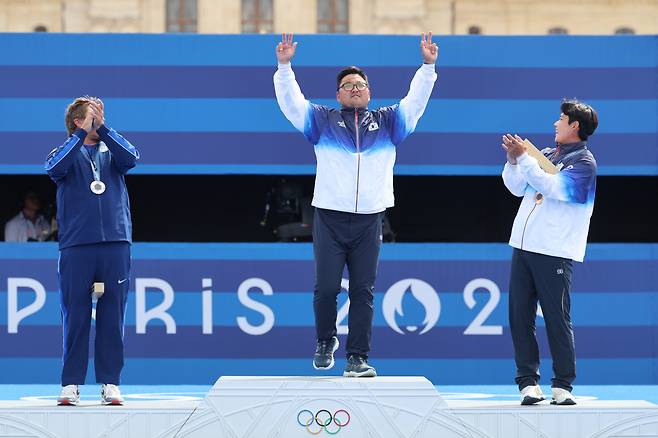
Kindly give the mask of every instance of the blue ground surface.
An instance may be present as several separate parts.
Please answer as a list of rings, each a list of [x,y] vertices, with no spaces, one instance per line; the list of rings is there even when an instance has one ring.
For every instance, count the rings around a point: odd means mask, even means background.
[[[192,400],[204,398],[211,385],[122,385],[121,389],[126,401],[169,400]],[[575,387],[574,394],[577,398],[590,400],[594,399],[603,400],[644,400],[658,404],[658,385],[583,385]],[[515,385],[490,385],[468,386],[441,385],[436,387],[444,398],[451,400],[507,400],[514,401],[518,400],[518,392]],[[59,393],[60,389],[59,385],[0,385],[0,400],[54,400]],[[95,400],[99,398],[100,385],[86,385],[81,387],[81,400]],[[541,387],[545,394],[550,394],[550,387],[546,386]]]

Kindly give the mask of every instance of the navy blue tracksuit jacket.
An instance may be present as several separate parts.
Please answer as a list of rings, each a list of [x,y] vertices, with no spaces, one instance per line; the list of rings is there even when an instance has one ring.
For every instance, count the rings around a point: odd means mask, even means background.
[[[123,366],[123,327],[130,272],[130,248],[132,228],[129,201],[124,176],[139,160],[139,151],[114,130],[101,125],[97,130],[101,140],[97,145],[83,145],[87,134],[83,129],[76,130],[65,143],[51,152],[46,159],[45,170],[57,186],[57,197],[60,257],[58,267],[64,342],[62,385],[85,383],[89,353],[89,341],[92,307],[91,287],[94,282],[103,282],[106,290],[96,305],[95,368],[97,383],[118,384]],[[93,161],[106,188],[102,195],[91,192],[90,185],[95,180]]]

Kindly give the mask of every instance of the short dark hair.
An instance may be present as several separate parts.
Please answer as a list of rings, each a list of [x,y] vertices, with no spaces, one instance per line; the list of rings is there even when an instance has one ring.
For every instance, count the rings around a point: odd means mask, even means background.
[[[337,89],[340,87],[342,79],[347,75],[356,74],[362,77],[367,84],[368,81],[367,77],[364,71],[359,68],[355,66],[351,66],[344,69],[338,73],[337,78]]]
[[[589,105],[574,99],[564,99],[561,104],[561,112],[567,116],[570,124],[575,121],[579,121],[579,128],[578,135],[581,140],[587,140],[588,137],[594,133],[598,125],[598,116],[596,111]]]

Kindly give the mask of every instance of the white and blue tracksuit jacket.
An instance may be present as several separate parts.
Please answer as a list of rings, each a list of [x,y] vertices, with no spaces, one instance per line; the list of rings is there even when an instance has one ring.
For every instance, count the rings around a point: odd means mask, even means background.
[[[502,175],[505,185],[513,195],[523,198],[515,219],[509,243],[512,247],[531,252],[570,259],[582,263],[585,254],[587,237],[595,198],[597,165],[593,156],[586,146],[586,142],[559,145],[559,148],[548,148],[541,151],[562,170],[556,174],[549,174],[542,170],[535,159],[526,153],[517,159],[517,166],[506,163]],[[543,202],[538,204],[535,197],[538,192],[543,195]]]
[[[337,109],[314,104],[304,98],[290,64],[280,64],[274,76],[274,85],[278,103],[286,118],[314,145],[317,163],[317,170],[312,205],[319,208],[353,213],[368,214],[380,212],[394,205],[393,184],[393,168],[396,156],[396,147],[413,131],[427,104],[437,77],[434,64],[425,64],[418,69],[410,85],[409,93],[397,104],[375,110],[347,108]]]
[[[89,158],[83,146],[87,133],[82,129],[76,130],[65,143],[51,152],[46,159],[45,170],[57,185],[57,219],[59,230],[59,248],[64,249],[68,247],[87,244],[118,241],[132,242],[132,227],[129,200],[124,176],[134,166],[139,158],[139,151],[117,132],[103,125],[96,130],[106,148],[97,148],[101,179],[106,185],[106,191],[100,196],[91,192],[90,185],[94,178]]]

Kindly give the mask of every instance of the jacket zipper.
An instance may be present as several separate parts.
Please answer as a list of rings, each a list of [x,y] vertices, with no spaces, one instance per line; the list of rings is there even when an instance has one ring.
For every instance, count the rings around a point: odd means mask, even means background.
[[[360,153],[359,134],[358,111],[359,110],[355,109],[355,131],[357,158],[357,168],[356,187],[355,210],[355,214],[358,210],[359,185],[360,173]]]
[[[538,204],[535,202],[533,206],[533,207],[528,215],[524,224],[523,232],[522,233],[521,246],[521,250],[523,250],[523,246],[525,231],[530,217],[534,211]]]

